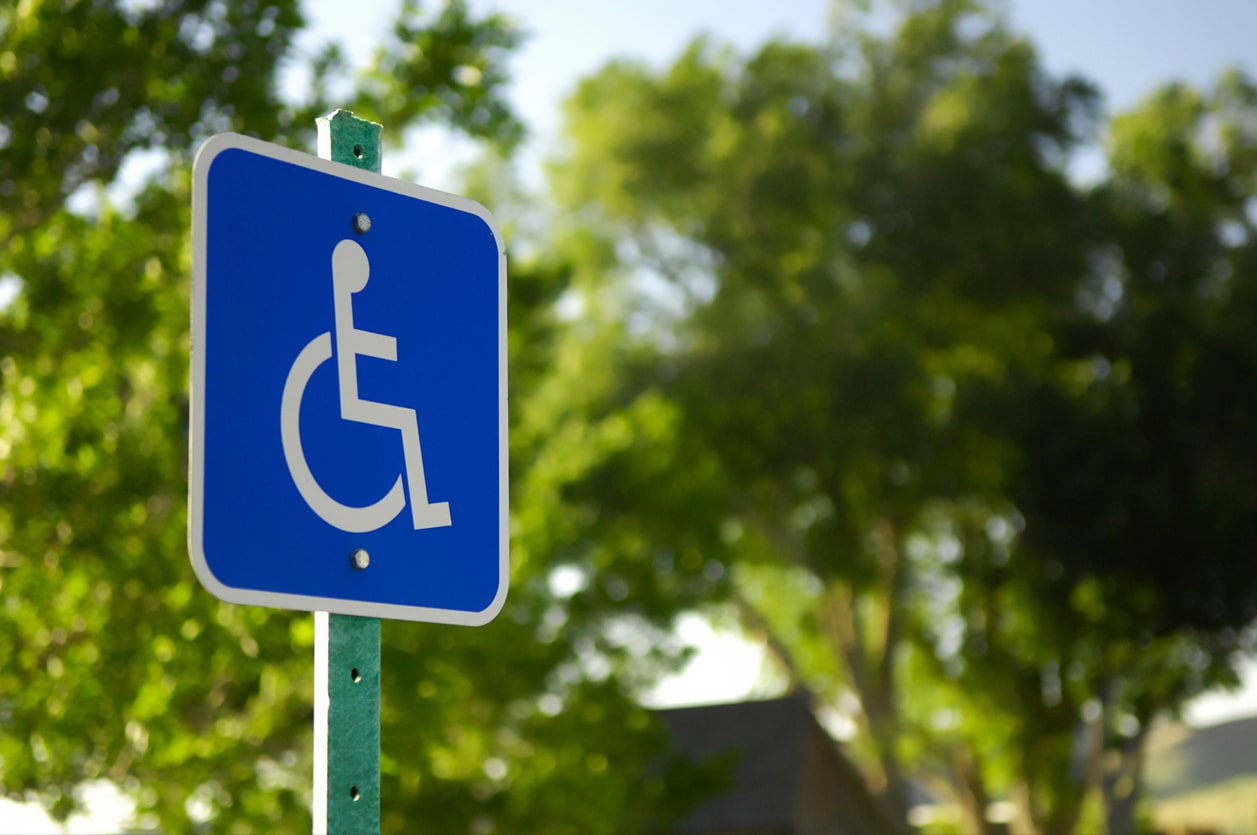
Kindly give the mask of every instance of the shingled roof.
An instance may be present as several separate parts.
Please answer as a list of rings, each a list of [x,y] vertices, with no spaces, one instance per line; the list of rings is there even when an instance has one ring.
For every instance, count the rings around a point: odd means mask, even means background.
[[[679,835],[754,833],[761,835],[800,835],[813,832],[838,833],[872,833],[885,830],[879,808],[858,773],[812,715],[806,693],[778,699],[662,710],[656,713],[668,729],[674,748],[699,763],[724,754],[734,757],[731,789],[701,804],[671,829]]]

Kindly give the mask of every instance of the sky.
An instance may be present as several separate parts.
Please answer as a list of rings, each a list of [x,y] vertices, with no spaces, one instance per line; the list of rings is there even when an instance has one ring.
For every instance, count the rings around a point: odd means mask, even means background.
[[[526,166],[536,166],[554,142],[560,126],[560,104],[581,78],[615,57],[630,57],[665,67],[699,31],[744,50],[751,50],[773,36],[813,41],[823,38],[832,22],[828,0],[471,0],[473,10],[500,12],[516,19],[529,36],[512,61],[513,81],[508,96],[531,131],[524,155]],[[1011,26],[1034,43],[1047,70],[1054,75],[1077,74],[1094,81],[1103,92],[1109,114],[1131,108],[1160,84],[1177,79],[1205,88],[1227,67],[1238,66],[1257,78],[1257,0],[1004,0]],[[733,700],[757,692],[761,654],[736,636],[715,633],[699,618],[682,622],[681,634],[703,648],[686,674],[662,683],[649,697],[657,705]],[[301,44],[307,50],[334,36],[344,40],[351,61],[364,62],[385,31],[394,0],[306,0],[311,27]],[[457,166],[474,158],[473,147],[431,130],[416,138],[416,145],[384,156],[384,173],[417,172],[423,184],[448,189],[455,187]],[[1201,726],[1257,713],[1257,663],[1246,667],[1246,687],[1238,694],[1206,696],[1192,704],[1187,719]],[[1083,165],[1100,165],[1098,155]]]
[[[747,51],[773,36],[815,41],[825,36],[830,24],[831,0],[470,0],[476,11],[498,11],[516,19],[530,35],[512,62],[514,78],[509,96],[533,134],[525,153],[536,160],[550,147],[560,124],[559,105],[578,80],[613,57],[634,57],[662,67],[677,55],[695,34],[703,31]],[[1045,66],[1054,74],[1076,73],[1095,81],[1106,94],[1110,112],[1133,106],[1156,85],[1175,78],[1206,86],[1228,65],[1240,65],[1257,75],[1257,3],[1252,0],[1002,0],[1014,29],[1029,36],[1038,47]],[[352,58],[364,61],[384,32],[394,0],[306,0],[312,27],[303,43],[308,47],[336,34],[342,37]],[[448,188],[453,184],[453,168],[474,156],[469,146],[432,134],[420,138],[421,147],[401,158],[384,158],[385,171],[417,170],[429,185]]]

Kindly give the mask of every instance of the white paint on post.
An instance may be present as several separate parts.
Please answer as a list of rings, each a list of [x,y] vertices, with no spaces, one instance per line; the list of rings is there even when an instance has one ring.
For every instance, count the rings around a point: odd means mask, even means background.
[[[314,726],[313,824],[312,829],[313,835],[328,835],[328,756],[330,696],[329,657],[330,635],[329,612],[315,611],[314,616]]]

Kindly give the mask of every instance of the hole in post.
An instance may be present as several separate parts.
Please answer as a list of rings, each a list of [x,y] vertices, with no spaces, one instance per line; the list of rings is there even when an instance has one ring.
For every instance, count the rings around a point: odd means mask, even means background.
[[[356,158],[362,159],[364,153],[363,146],[359,144],[355,144],[353,147],[353,152]]]
[[[362,677],[359,669],[354,667],[351,671],[351,677],[352,681],[356,683],[361,681]]]
[[[351,800],[356,801],[360,800],[360,794],[359,789],[355,786],[350,787],[350,794]]]

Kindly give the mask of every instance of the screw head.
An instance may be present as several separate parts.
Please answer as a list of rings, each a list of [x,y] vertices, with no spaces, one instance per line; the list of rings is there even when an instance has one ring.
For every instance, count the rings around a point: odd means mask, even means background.
[[[352,567],[356,570],[363,570],[367,569],[370,563],[370,558],[368,552],[364,549],[355,549],[350,555],[350,560]]]
[[[365,234],[370,231],[372,224],[371,220],[367,214],[362,212],[354,213],[353,220],[353,229],[359,234]]]

